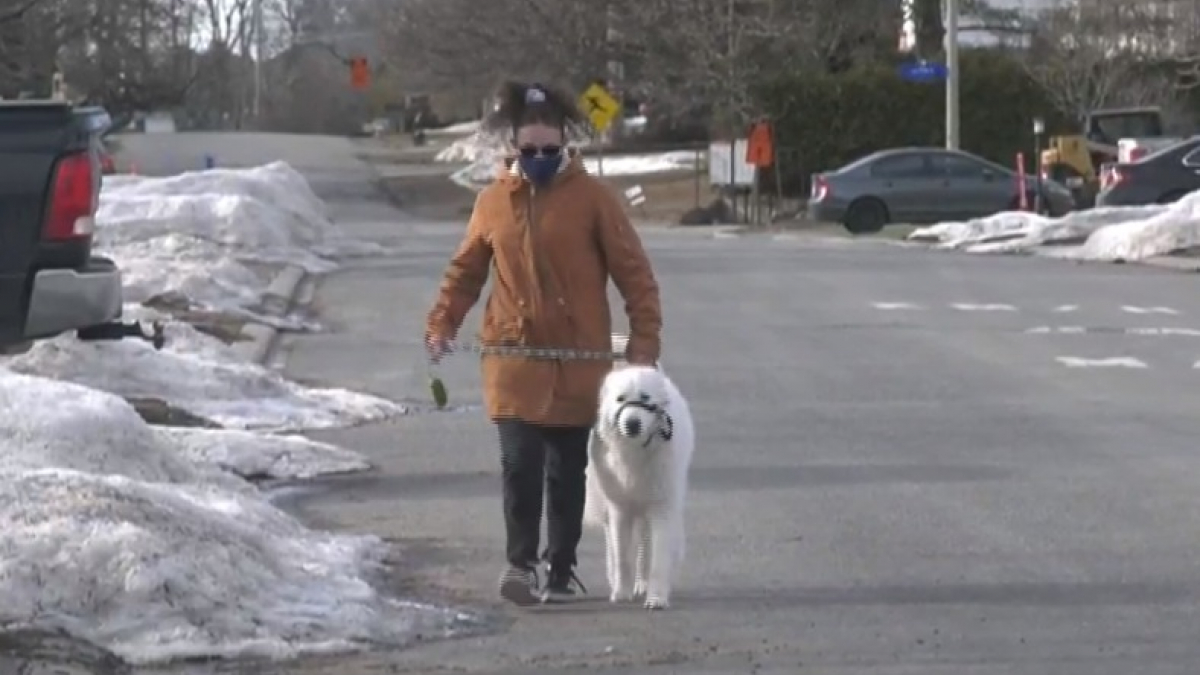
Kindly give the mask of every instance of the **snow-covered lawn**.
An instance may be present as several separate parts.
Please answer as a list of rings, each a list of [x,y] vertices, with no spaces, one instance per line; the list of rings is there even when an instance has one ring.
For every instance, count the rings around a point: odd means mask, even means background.
[[[256,655],[278,657],[359,647],[368,644],[404,645],[419,635],[449,634],[473,623],[471,618],[454,611],[385,597],[371,584],[385,553],[384,543],[375,537],[338,535],[312,531],[270,504],[258,490],[233,474],[302,475],[315,467],[355,468],[363,460],[336,448],[287,437],[259,437],[236,431],[161,430],[148,427],[125,400],[89,388],[0,370],[0,500],[0,625],[58,628],[112,651],[130,663],[144,663],[191,657]]]
[[[1108,261],[1137,261],[1200,246],[1200,192],[1187,195],[1175,204],[1132,207],[1098,208],[1074,212],[1059,218],[1049,218],[1023,212],[1006,212],[964,222],[946,222],[915,230],[907,237],[913,241],[934,243],[937,247],[957,249],[973,253],[1040,253],[1043,246],[1058,244],[1075,244],[1070,247],[1057,247],[1044,251],[1055,257],[1083,260]]]

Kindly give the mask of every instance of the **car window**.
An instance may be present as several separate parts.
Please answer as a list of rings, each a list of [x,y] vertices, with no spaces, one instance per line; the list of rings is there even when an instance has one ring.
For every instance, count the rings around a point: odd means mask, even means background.
[[[984,163],[965,157],[947,154],[936,156],[931,158],[934,171],[949,178],[981,178],[987,173],[996,174],[995,169]]]
[[[1192,168],[1200,168],[1200,148],[1196,148],[1186,154],[1181,160],[1183,165]],[[1145,158],[1145,160],[1150,160],[1153,155]]]
[[[910,178],[927,177],[929,173],[925,155],[913,153],[908,154],[893,155],[878,159],[871,167],[871,174],[878,177],[889,178]]]

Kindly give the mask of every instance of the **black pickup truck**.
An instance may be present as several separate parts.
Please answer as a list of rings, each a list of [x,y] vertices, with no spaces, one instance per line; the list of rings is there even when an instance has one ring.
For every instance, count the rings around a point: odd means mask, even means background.
[[[100,138],[110,123],[108,115],[99,108],[77,108],[61,101],[0,101],[0,355],[21,352],[35,341],[75,331],[80,339],[105,340],[132,336],[153,339],[137,324],[121,324],[122,288],[120,269],[109,259],[92,255],[92,242],[101,183]]]

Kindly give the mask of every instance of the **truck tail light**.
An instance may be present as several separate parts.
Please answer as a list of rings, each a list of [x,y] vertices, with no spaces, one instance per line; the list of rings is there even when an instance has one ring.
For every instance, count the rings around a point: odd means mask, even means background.
[[[43,232],[44,239],[51,241],[67,241],[89,237],[93,234],[95,226],[94,216],[98,203],[98,183],[94,165],[89,152],[72,153],[60,159],[56,165],[50,197],[48,213]]]

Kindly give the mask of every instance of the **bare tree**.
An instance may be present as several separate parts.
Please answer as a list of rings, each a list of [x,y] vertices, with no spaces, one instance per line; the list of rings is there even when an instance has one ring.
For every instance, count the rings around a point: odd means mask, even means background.
[[[1044,89],[1055,107],[1061,112],[1081,119],[1091,110],[1104,106],[1152,103],[1162,104],[1171,92],[1164,79],[1154,77],[1147,66],[1162,56],[1161,51],[1166,26],[1154,3],[1124,3],[1086,2],[1061,5],[1039,13],[1031,20],[1031,45],[1024,63],[1029,73]]]

